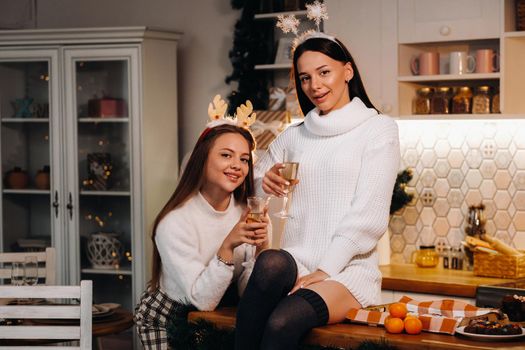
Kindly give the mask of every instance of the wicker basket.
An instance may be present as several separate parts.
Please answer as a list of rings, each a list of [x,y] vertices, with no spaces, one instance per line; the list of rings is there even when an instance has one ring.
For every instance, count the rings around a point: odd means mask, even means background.
[[[525,0],[517,0],[515,1],[516,7],[516,29],[517,31],[521,31],[525,30]]]
[[[525,255],[517,256],[511,256],[499,254],[489,254],[476,252],[474,255],[474,266],[473,273],[477,276],[481,276],[503,278],[520,278],[525,277]]]

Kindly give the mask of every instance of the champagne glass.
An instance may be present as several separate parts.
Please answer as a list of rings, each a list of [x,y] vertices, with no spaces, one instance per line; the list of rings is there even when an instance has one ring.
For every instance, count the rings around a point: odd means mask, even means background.
[[[24,264],[21,262],[13,262],[11,266],[11,284],[17,286],[22,286],[24,283]]]
[[[247,205],[249,209],[249,212],[247,218],[247,223],[258,222],[262,222],[262,220],[264,213],[264,209],[266,204],[266,200],[261,197],[248,197],[247,200]]]
[[[37,285],[38,281],[38,261],[36,256],[27,256],[26,258],[25,256],[24,267],[24,284],[31,286]]]
[[[23,262],[12,262],[11,267],[11,278],[10,283],[13,285],[18,286],[22,286],[24,282],[24,266]],[[16,298],[13,302],[13,303],[18,305],[22,303],[22,299]]]
[[[276,217],[283,218],[288,218],[292,217],[288,213],[288,206],[290,199],[291,194],[296,179],[297,181],[297,176],[299,164],[298,162],[287,161],[286,150],[284,150],[283,163],[283,167],[279,170],[282,177],[290,183],[290,185],[284,187],[287,191],[286,195],[283,199],[283,203],[281,211],[274,214]]]

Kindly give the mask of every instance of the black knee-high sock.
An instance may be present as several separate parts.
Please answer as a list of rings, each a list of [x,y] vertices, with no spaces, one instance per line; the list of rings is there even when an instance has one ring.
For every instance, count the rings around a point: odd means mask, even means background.
[[[253,350],[258,349],[268,318],[279,302],[287,295],[294,285],[297,278],[297,267],[294,259],[289,253],[283,250],[266,250],[259,255],[256,261],[253,271],[238,307],[236,323],[235,338],[235,349],[240,350]]]
[[[327,324],[329,315],[327,306],[323,299],[314,291],[307,289],[300,289],[293,294],[283,299],[272,313],[268,321],[264,332],[260,349],[265,350],[275,350],[284,349],[288,350],[297,349],[301,338],[312,328]]]

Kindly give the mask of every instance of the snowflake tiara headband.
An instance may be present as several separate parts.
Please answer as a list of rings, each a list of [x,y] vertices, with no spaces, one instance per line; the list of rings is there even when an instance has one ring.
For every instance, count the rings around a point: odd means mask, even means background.
[[[300,22],[294,15],[279,15],[276,26],[286,33],[293,32],[296,36],[293,42],[292,48],[292,52],[301,44],[307,40],[314,38],[322,38],[330,40],[338,44],[335,37],[327,34],[320,31],[320,25],[322,21],[328,19],[328,14],[326,5],[317,0],[315,2],[306,5],[307,11],[307,18],[316,24],[316,29],[312,29],[299,34],[298,29]]]
[[[206,125],[206,127],[199,138],[200,139],[204,138],[213,128],[222,125],[227,124],[248,129],[256,120],[256,113],[254,113],[252,103],[248,100],[243,104],[236,108],[236,112],[233,116],[225,114],[228,108],[228,104],[223,100],[218,93],[208,107],[209,122]]]

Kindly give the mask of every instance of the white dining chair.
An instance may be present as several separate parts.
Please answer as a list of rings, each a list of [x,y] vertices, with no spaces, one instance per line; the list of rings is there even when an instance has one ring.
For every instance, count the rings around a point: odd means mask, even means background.
[[[2,344],[1,339],[18,340],[34,340],[35,346],[24,345],[23,349],[72,349],[91,350],[92,346],[92,280],[82,280],[79,286],[46,286],[42,285],[28,286],[0,285],[0,298],[47,299],[79,299],[80,303],[71,304],[47,305],[26,304],[22,305],[0,305],[0,318],[20,320],[29,320],[19,325],[0,325],[0,344]],[[59,341],[79,340],[79,346],[47,346],[37,345],[38,340],[55,340]],[[0,346],[0,349],[22,349],[12,346]],[[70,325],[67,320],[79,320],[80,325],[74,323]],[[44,320],[50,320],[48,326]],[[41,320],[40,322],[30,320]]]
[[[36,256],[39,265],[44,265],[43,267],[39,267],[38,272],[38,278],[45,278],[45,285],[56,285],[56,256],[54,247],[47,247],[44,252],[20,252],[0,253],[0,280],[11,279],[11,262],[23,262],[27,256]]]

